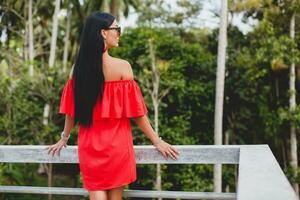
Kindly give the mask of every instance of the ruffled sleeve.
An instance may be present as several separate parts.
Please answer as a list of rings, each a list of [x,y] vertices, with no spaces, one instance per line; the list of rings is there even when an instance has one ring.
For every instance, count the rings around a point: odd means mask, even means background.
[[[137,83],[133,80],[129,80],[111,81],[105,82],[104,91],[102,101],[96,104],[94,108],[94,120],[99,120],[102,118],[120,118],[124,117],[129,118],[143,116],[147,114],[148,110],[143,97],[140,89]]]
[[[93,120],[100,120],[104,118],[129,118],[143,116],[147,114],[148,110],[143,97],[140,89],[137,83],[133,80],[107,81],[104,84],[104,90],[102,99],[99,98],[95,105],[93,109]],[[73,117],[75,116],[75,107],[73,93],[73,81],[71,78],[64,87],[61,98],[59,113],[67,114]]]
[[[73,89],[73,80],[71,79],[69,79],[65,85],[61,96],[61,100],[60,104],[59,113],[71,115],[73,118],[74,116],[74,110],[75,110],[74,106]]]

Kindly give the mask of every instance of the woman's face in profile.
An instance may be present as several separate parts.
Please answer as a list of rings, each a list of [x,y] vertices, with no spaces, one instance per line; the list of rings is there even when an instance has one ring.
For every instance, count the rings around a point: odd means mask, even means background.
[[[102,30],[102,35],[104,39],[105,37],[105,40],[104,40],[108,48],[115,47],[119,46],[118,45],[119,40],[120,36],[120,35],[117,29],[110,29],[108,30]],[[115,19],[114,21],[109,28],[117,28],[119,27],[117,22]]]

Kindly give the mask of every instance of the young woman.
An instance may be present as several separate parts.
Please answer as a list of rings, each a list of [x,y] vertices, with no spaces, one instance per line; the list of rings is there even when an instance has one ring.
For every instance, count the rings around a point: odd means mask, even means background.
[[[174,159],[178,158],[179,152],[171,145],[159,138],[152,128],[147,115],[148,111],[139,87],[135,81],[131,66],[127,61],[110,56],[108,52],[108,48],[113,48],[118,46],[121,29],[117,24],[115,17],[108,13],[100,12],[93,12],[86,20],[81,37],[81,41],[79,51],[73,71],[72,78],[67,81],[62,94],[60,108],[59,112],[66,115],[64,129],[58,142],[48,147],[48,154],[59,155],[61,149],[66,146],[71,130],[75,123],[79,122],[78,143],[78,154],[80,171],[82,176],[83,186],[89,193],[91,200],[121,200],[124,187],[136,180],[136,166],[130,120],[132,118],[145,135],[150,139],[153,144],[163,155],[167,160],[168,156]]]

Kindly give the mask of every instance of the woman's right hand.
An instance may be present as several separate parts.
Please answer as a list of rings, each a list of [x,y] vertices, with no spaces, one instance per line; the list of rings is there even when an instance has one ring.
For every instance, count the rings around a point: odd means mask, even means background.
[[[56,152],[58,156],[60,156],[60,152],[63,147],[67,148],[65,147],[67,147],[67,142],[68,140],[64,138],[61,138],[57,143],[47,147],[46,149],[48,150],[48,155],[51,154],[52,154],[53,157],[55,154]]]

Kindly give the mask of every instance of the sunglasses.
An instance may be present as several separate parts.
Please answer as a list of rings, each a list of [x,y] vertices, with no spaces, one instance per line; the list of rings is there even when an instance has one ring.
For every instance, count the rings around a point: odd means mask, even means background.
[[[120,36],[121,34],[121,27],[108,27],[110,28],[105,28],[105,30],[116,30]]]

